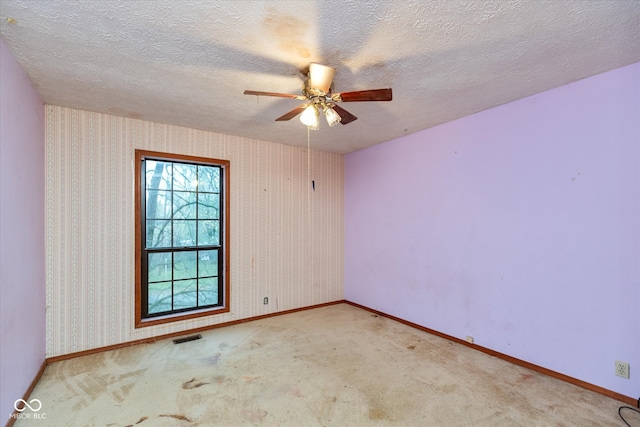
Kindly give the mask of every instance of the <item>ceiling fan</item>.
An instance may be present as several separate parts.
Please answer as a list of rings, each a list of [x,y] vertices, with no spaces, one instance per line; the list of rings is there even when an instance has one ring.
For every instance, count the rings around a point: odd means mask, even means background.
[[[381,101],[392,101],[392,88],[355,91],[338,93],[333,93],[333,78],[335,74],[335,68],[315,63],[311,63],[309,67],[308,78],[304,83],[301,95],[245,90],[244,94],[249,95],[281,97],[302,100],[306,102],[276,119],[276,121],[287,121],[301,114],[300,121],[315,131],[320,127],[318,117],[322,111],[330,127],[339,123],[346,125],[358,118],[336,104],[340,102]]]

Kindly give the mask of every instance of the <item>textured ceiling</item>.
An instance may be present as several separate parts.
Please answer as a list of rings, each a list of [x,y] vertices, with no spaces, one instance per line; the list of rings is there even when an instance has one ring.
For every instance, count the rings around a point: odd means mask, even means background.
[[[273,120],[301,103],[297,100],[242,95],[245,89],[300,94],[303,77],[300,71],[313,61],[336,67],[335,91],[345,91],[393,87],[392,102],[349,103],[340,105],[359,118],[353,123],[330,128],[323,122],[319,131],[310,131],[313,148],[343,153],[360,149],[615,68],[640,61],[640,0],[443,1],[358,1],[352,0],[278,1],[230,1],[193,0],[173,1],[88,0],[78,1],[0,1],[0,32],[46,103],[306,147],[307,129],[297,118],[285,123]]]

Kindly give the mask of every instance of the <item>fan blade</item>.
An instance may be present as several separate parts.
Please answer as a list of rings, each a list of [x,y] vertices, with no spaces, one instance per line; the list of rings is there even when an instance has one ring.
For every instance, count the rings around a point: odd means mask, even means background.
[[[265,92],[259,91],[245,90],[244,93],[246,95],[268,96],[277,97],[291,98],[296,99],[306,99],[306,98],[299,95],[288,94],[272,92]]]
[[[304,111],[304,109],[309,105],[307,104],[303,104],[286,113],[280,117],[275,120],[278,121],[287,121],[293,118]]]
[[[344,102],[369,101],[392,101],[392,91],[391,87],[386,89],[365,90],[359,91],[345,92],[335,95],[340,95],[341,101]]]
[[[335,74],[335,69],[327,66],[315,63],[311,63],[309,66],[309,77],[310,87],[319,90],[323,92],[328,93],[331,86],[332,81]]]
[[[345,125],[353,121],[357,120],[357,117],[337,105],[333,105],[332,108],[338,113],[341,118],[341,119],[340,123],[344,125]]]

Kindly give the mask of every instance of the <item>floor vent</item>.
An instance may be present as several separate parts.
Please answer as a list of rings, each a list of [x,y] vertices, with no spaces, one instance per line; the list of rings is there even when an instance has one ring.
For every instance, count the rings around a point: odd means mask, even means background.
[[[179,344],[187,342],[201,339],[203,337],[199,334],[195,335],[180,338],[173,340],[174,345],[175,344]]]

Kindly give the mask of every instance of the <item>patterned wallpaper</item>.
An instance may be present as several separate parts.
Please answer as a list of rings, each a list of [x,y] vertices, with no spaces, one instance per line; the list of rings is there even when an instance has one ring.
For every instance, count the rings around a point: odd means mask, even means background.
[[[343,299],[343,155],[311,150],[309,157],[306,149],[140,120],[46,105],[46,222],[47,334],[46,356],[51,357],[244,318]],[[134,149],[142,149],[230,160],[231,246],[231,312],[225,314],[139,329],[134,328]],[[263,297],[269,297],[269,305],[263,305]],[[309,180],[315,180],[315,190],[311,188]]]

